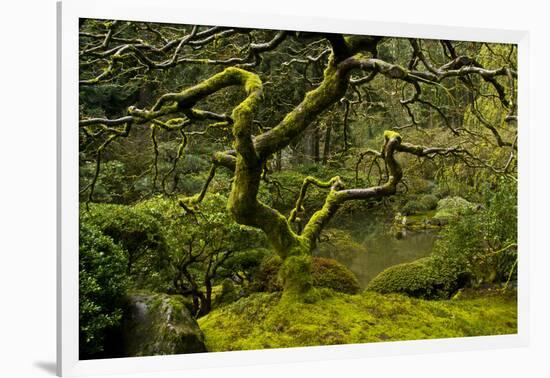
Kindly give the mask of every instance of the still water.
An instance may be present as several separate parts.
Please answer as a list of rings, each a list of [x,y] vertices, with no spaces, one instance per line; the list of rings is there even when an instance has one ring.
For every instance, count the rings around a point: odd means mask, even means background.
[[[437,233],[424,231],[413,232],[409,231],[403,238],[397,239],[389,230],[390,227],[367,228],[368,231],[361,233],[350,231],[353,241],[357,243],[357,248],[340,253],[334,249],[330,254],[319,252],[315,255],[334,258],[349,268],[357,277],[362,288],[363,288],[379,273],[390,266],[415,260],[428,255],[431,253],[434,243],[437,238]]]

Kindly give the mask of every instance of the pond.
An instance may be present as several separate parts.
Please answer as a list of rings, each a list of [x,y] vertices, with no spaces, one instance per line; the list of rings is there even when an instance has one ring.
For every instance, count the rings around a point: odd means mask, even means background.
[[[346,266],[357,276],[361,288],[365,288],[368,283],[379,273],[389,267],[398,264],[412,261],[429,255],[438,236],[436,231],[408,231],[399,239],[389,231],[391,227],[382,223],[375,227],[365,227],[363,233],[359,233],[355,230],[349,230],[349,236],[353,247],[340,250],[332,249],[328,253],[327,248],[321,248],[314,253],[318,256],[334,258]]]

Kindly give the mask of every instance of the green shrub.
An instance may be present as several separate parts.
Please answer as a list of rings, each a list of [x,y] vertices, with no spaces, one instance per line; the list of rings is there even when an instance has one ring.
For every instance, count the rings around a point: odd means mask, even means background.
[[[360,288],[358,281],[354,274],[346,267],[335,260],[321,257],[313,257],[312,262],[311,271],[314,287],[326,288],[341,292],[352,294],[357,293]],[[252,287],[253,291],[261,291],[270,292],[281,291],[283,287],[281,280],[279,276],[279,271],[282,265],[282,261],[280,257],[274,254],[266,257],[262,263],[258,272],[254,277]]]
[[[134,197],[131,190],[131,182],[127,176],[126,167],[123,162],[116,160],[103,162],[96,182],[93,197],[95,201],[125,203],[131,201]],[[95,174],[96,166],[96,161],[91,160],[89,161],[82,161],[79,169],[80,185],[80,191],[90,184]],[[80,194],[81,203],[87,201],[89,193],[87,189]]]
[[[243,289],[247,286],[251,276],[257,269],[267,251],[263,248],[267,243],[264,235],[260,230],[237,224],[230,216],[226,208],[227,197],[219,193],[209,194],[198,204],[194,204],[188,199],[189,212],[180,206],[178,199],[159,196],[136,204],[135,208],[160,220],[163,235],[169,251],[168,259],[170,268],[164,276],[170,291],[193,297],[194,308],[193,313],[201,316],[211,310],[213,287],[221,284],[225,278],[229,278],[242,284]]]
[[[240,298],[239,290],[233,281],[229,279],[224,279],[222,283],[218,293],[216,293],[215,297],[212,304],[212,307],[215,308],[234,302]]]
[[[470,214],[478,209],[479,205],[472,203],[461,197],[454,196],[456,197],[450,197],[444,198],[438,201],[437,206],[437,211],[433,218],[448,220],[454,217]]]
[[[312,267],[313,285],[316,287],[328,288],[340,292],[351,294],[359,292],[360,288],[358,280],[353,273],[346,267],[335,260],[318,257],[314,257],[312,260]]]
[[[123,249],[110,238],[102,233],[98,227],[87,223],[80,224],[79,271],[79,350],[81,359],[94,358],[102,355],[106,347],[106,336],[119,325],[122,315],[122,303],[129,281],[126,272],[127,260]]]
[[[404,215],[411,215],[433,210],[437,207],[438,203],[438,199],[436,196],[429,194],[425,194],[417,198],[413,198],[408,201],[401,209],[401,213]]]
[[[427,211],[436,209],[439,200],[435,195],[429,194],[424,194],[419,200],[419,201]]]
[[[470,213],[458,218],[453,218],[444,230],[434,248],[434,258],[439,266],[448,266],[458,272],[465,272],[472,276],[472,284],[476,285],[499,282],[505,282],[516,277],[517,245],[517,192],[514,184],[502,181],[498,187],[486,192],[486,207],[474,213]]]
[[[398,293],[405,294],[412,297],[427,299],[444,299],[448,298],[457,290],[465,284],[464,277],[451,270],[442,269],[438,269],[430,257],[417,260],[412,262],[395,265],[383,271],[374,278],[367,286],[366,290],[384,294],[389,293]]]
[[[430,180],[424,179],[420,177],[416,177],[416,175],[422,172],[415,172],[415,174],[407,175],[407,181],[409,188],[412,193],[428,193],[432,191],[434,187],[434,182]],[[417,167],[421,169],[421,167]],[[409,167],[409,165],[406,166]]]
[[[91,224],[95,226],[104,234],[110,237],[123,248],[127,256],[127,273],[138,278],[134,281],[139,287],[160,286],[162,281],[161,272],[168,266],[168,252],[164,232],[158,217],[148,212],[133,206],[106,204],[90,204],[89,211],[82,208],[80,215],[82,224]]]
[[[400,212],[404,215],[410,215],[418,213],[424,211],[424,207],[422,203],[418,201],[414,200],[410,200],[402,207]]]
[[[201,191],[207,176],[203,173],[186,173],[183,180],[178,181],[177,191],[187,195],[192,195]]]
[[[220,276],[229,277],[232,275],[236,275],[243,281],[250,281],[252,277],[258,272],[265,257],[272,252],[266,248],[255,248],[235,252],[226,260],[220,270]]]

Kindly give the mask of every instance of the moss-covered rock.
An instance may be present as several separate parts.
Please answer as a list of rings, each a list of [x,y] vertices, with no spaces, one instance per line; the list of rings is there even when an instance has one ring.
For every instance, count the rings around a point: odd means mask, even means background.
[[[418,298],[431,299],[443,299],[448,298],[459,289],[467,282],[466,278],[452,270],[439,269],[433,262],[432,258],[427,257],[408,263],[398,264],[386,269],[376,276],[367,286],[366,290],[381,293],[399,293]]]
[[[137,292],[128,296],[125,314],[123,319],[122,334],[124,348],[123,355],[128,356],[144,356],[207,352],[204,342],[204,336],[197,323],[191,314],[183,297],[176,295],[159,294],[147,292]]]
[[[428,211],[423,213],[408,216],[398,213],[395,215],[392,226],[390,231],[397,239],[401,239],[407,235],[407,231],[414,231],[437,230],[447,223],[433,217],[436,211]]]
[[[209,351],[223,351],[358,343],[505,334],[517,333],[517,309],[515,297],[500,294],[469,296],[463,299],[440,301],[428,301],[395,294],[380,294],[370,291],[359,295],[344,294],[325,289],[319,289],[321,299],[313,304],[290,300],[279,293],[257,293],[214,311],[198,320],[205,335],[206,344]]]
[[[313,257],[311,265],[311,275],[314,287],[323,288],[328,288],[336,291],[353,294],[358,292],[360,288],[358,281],[354,274],[345,266],[333,259],[318,257]],[[276,255],[270,255],[263,261],[257,274],[254,279],[251,287],[253,291],[261,291],[270,292],[281,291],[283,288],[282,281],[279,272],[282,265],[282,260]]]

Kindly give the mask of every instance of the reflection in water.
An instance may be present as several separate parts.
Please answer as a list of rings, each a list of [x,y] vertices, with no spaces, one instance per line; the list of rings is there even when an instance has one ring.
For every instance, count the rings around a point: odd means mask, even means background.
[[[378,273],[391,266],[402,263],[412,261],[425,256],[429,255],[437,238],[437,233],[433,232],[407,232],[406,236],[400,239],[396,239],[389,231],[389,227],[382,227],[370,228],[369,232],[361,234],[354,233],[353,238],[358,248],[354,248],[353,250],[339,251],[334,250],[329,253],[321,251],[317,251],[316,255],[333,258],[337,260],[354,272],[358,279],[361,287],[364,288]]]
[[[379,273],[390,266],[406,262],[412,261],[430,254],[436,237],[435,233],[425,232],[408,232],[406,236],[398,240],[394,236],[387,233],[376,234],[368,236],[363,243],[367,250],[358,255],[347,265],[356,275],[362,287],[366,286],[367,283]]]

